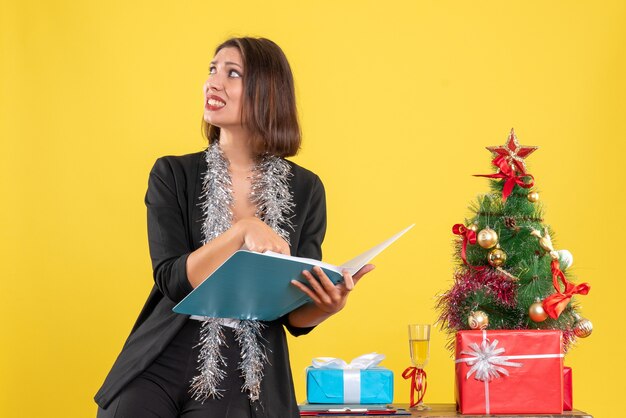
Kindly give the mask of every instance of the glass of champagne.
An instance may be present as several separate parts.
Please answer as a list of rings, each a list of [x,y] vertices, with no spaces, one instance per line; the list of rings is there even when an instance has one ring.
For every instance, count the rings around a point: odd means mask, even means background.
[[[412,376],[411,401],[411,407],[421,411],[431,409],[423,403],[423,398],[427,387],[426,374],[423,370],[429,360],[430,324],[411,324],[408,328],[411,359],[414,369],[414,376]],[[417,400],[414,399],[414,393],[417,394]]]

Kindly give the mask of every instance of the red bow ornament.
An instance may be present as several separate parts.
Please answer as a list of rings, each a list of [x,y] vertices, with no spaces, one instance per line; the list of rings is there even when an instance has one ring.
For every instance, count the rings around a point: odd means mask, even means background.
[[[569,303],[573,295],[578,294],[583,295],[587,295],[590,290],[590,285],[587,283],[583,283],[575,285],[567,280],[564,274],[560,269],[558,259],[554,259],[551,264],[551,268],[553,277],[553,283],[556,293],[549,296],[543,301],[543,307],[546,313],[553,319],[557,319]],[[561,292],[559,281],[563,283],[565,291]]]
[[[463,240],[462,245],[461,257],[464,263],[468,265],[466,257],[466,251],[467,243],[475,244],[477,240],[477,236],[476,232],[466,227],[462,224],[455,224],[452,229],[452,232],[456,235],[462,236]]]
[[[494,174],[484,175],[474,175],[476,176],[497,179],[505,179],[505,183],[502,192],[502,196],[503,202],[505,202],[513,190],[516,184],[523,188],[531,188],[534,184],[534,177],[530,174],[523,171],[518,176],[514,167],[507,162],[506,158],[499,154],[492,162],[495,166],[499,168],[499,172]],[[530,178],[530,182],[526,183],[523,179],[527,177]]]

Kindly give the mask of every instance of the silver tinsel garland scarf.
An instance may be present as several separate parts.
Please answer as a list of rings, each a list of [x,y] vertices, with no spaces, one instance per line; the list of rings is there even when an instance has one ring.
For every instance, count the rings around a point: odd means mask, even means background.
[[[289,231],[283,227],[293,230],[291,219],[294,205],[288,184],[290,166],[283,159],[273,156],[263,156],[255,166],[251,188],[251,200],[256,206],[256,216],[262,220],[289,243]],[[207,148],[205,155],[208,168],[204,176],[202,193],[200,197],[202,213],[204,221],[202,226],[203,244],[207,243],[223,233],[232,226],[233,215],[231,208],[233,203],[232,182],[228,168],[229,164],[223,155],[218,144],[214,143]],[[223,369],[227,360],[221,355],[220,347],[225,344],[222,328],[224,320],[219,318],[207,318],[202,323],[200,338],[199,375],[193,378],[190,389],[194,398],[199,401],[204,401],[210,397],[219,398],[223,396],[223,389],[218,388],[226,375]],[[261,322],[252,320],[229,320],[234,326],[235,337],[240,347],[241,360],[238,366],[244,379],[243,391],[248,391],[250,401],[258,401],[260,394],[260,386],[267,357],[261,333],[264,326]]]

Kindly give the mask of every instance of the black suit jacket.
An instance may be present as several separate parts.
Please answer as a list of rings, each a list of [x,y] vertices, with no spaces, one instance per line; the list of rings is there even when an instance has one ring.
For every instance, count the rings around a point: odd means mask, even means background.
[[[149,246],[153,269],[154,285],[142,310],[123,348],[95,398],[99,406],[106,408],[124,386],[146,369],[164,349],[188,320],[188,316],[172,313],[172,308],[192,290],[186,274],[186,262],[188,255],[202,245],[201,226],[203,222],[199,199],[202,187],[202,180],[207,168],[204,151],[180,156],[169,156],[158,159],[151,171],[145,201],[147,209]],[[322,259],[321,246],[326,231],[326,213],[324,188],[318,176],[288,160],[291,167],[290,188],[295,206],[292,221],[295,230],[289,230],[291,254],[309,258]],[[294,335],[309,333],[310,328],[296,328],[289,325],[286,316],[275,321],[268,322],[264,332],[267,343],[269,363],[266,368],[261,390],[261,402],[268,417],[298,416],[289,362],[284,326]]]

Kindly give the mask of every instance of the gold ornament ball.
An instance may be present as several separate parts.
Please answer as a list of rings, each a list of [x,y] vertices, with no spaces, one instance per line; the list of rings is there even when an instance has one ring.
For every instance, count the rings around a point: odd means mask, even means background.
[[[474,223],[470,225],[466,228],[475,232],[478,232],[478,225]]]
[[[585,338],[592,334],[593,329],[593,325],[590,320],[585,318],[581,318],[581,319],[577,321],[573,330],[575,335],[580,338]]]
[[[477,236],[477,241],[479,245],[483,248],[488,249],[493,248],[497,244],[498,240],[498,236],[495,230],[488,227],[479,232]]]
[[[487,328],[489,324],[489,320],[488,316],[485,312],[481,311],[474,311],[470,313],[468,319],[468,323],[471,329],[477,330],[483,330]]]
[[[542,302],[538,301],[534,303],[529,307],[529,311],[528,313],[531,320],[535,322],[542,322],[547,319],[548,315],[544,310]]]
[[[496,249],[491,250],[488,255],[488,261],[490,265],[494,267],[498,267],[502,265],[506,262],[507,256],[507,255],[503,250],[499,248],[494,248]]]
[[[527,198],[530,202],[535,203],[538,201],[539,201],[539,193],[535,191],[531,191],[533,192],[528,193]]]

